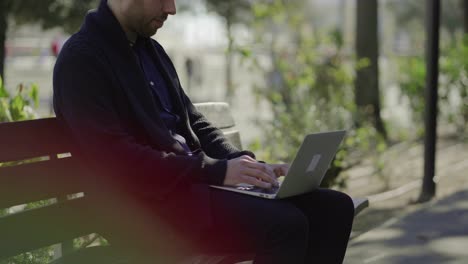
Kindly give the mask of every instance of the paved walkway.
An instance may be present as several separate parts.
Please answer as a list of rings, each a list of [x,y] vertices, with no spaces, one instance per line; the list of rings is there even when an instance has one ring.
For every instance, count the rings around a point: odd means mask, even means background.
[[[402,263],[468,263],[468,190],[464,190],[424,205],[419,209],[409,213],[404,216],[390,219],[385,224],[366,233],[357,238],[350,243],[345,261],[346,264],[361,263],[397,264]]]

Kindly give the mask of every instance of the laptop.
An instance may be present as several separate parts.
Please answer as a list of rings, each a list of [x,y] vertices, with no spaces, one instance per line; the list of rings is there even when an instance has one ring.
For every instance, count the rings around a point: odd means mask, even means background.
[[[280,181],[279,187],[274,187],[270,189],[265,189],[247,184],[239,184],[236,186],[220,186],[210,185],[213,188],[236,192],[268,199],[278,199],[285,198],[302,194],[309,192],[319,187],[339,147],[347,131],[341,130],[307,135],[304,139],[291,165],[287,174],[282,181]]]

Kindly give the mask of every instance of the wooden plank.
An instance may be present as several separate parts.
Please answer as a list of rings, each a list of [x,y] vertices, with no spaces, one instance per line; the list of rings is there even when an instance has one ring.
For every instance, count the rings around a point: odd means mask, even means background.
[[[242,149],[241,139],[240,138],[240,134],[238,130],[234,130],[231,129],[227,130],[223,130],[224,135],[229,141],[232,144],[239,149]]]
[[[81,249],[73,253],[52,262],[49,264],[80,264],[84,263],[91,264],[104,264],[113,263],[124,264],[147,263],[164,263],[156,259],[155,256],[150,256],[146,257],[140,255],[138,260],[132,258],[120,250],[110,246],[98,246],[94,247],[90,247],[83,249]],[[187,264],[202,263],[206,264],[210,263],[214,264],[231,263],[237,263],[242,261],[251,260],[255,256],[244,254],[239,254],[237,255],[223,255],[225,256],[217,255],[196,255],[188,256],[176,263],[179,264]]]
[[[70,152],[70,144],[67,136],[55,118],[48,118],[42,119],[5,123],[0,123],[0,146],[2,146],[2,150],[0,152],[0,162],[21,160],[53,154]]]
[[[89,180],[89,175],[86,175],[85,171],[78,166],[75,159],[70,158],[59,159],[25,164],[17,166],[5,167],[0,167],[0,208],[5,208],[16,205],[51,198],[62,196],[68,194],[78,193],[83,191],[85,182]]]
[[[122,254],[120,250],[113,248],[109,246],[99,246],[95,247],[91,247],[79,250],[69,255],[63,257],[50,263],[51,264],[106,264],[110,263],[129,264],[133,264],[132,260]]]
[[[230,128],[236,125],[228,104],[223,102],[210,102],[208,103],[199,103],[195,104],[196,109],[201,113],[216,127],[221,129]]]
[[[79,198],[77,199],[55,204],[42,208],[33,209],[10,215],[0,217],[0,232],[1,236],[0,243],[0,259],[11,257],[29,251],[58,243],[62,241],[86,235],[94,232],[94,217],[90,217],[86,215],[86,209],[89,205],[86,198]]]
[[[362,211],[369,206],[369,200],[366,198],[352,198],[353,200],[354,205],[355,209],[355,216],[359,214]]]

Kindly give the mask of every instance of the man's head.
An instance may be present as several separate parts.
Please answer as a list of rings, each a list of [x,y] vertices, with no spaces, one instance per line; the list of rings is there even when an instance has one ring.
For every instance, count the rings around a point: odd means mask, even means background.
[[[129,37],[132,39],[138,35],[145,37],[149,37],[155,34],[159,28],[161,28],[169,15],[175,15],[176,11],[175,0],[108,0],[108,4],[114,14]]]

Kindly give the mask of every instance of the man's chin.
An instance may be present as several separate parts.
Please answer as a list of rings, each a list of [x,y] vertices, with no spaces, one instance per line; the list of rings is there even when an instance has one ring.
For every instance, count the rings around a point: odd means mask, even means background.
[[[149,30],[141,33],[139,35],[143,37],[148,38],[154,36],[157,32],[159,28],[158,29],[154,29],[150,31]]]

